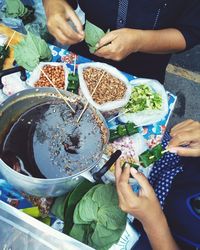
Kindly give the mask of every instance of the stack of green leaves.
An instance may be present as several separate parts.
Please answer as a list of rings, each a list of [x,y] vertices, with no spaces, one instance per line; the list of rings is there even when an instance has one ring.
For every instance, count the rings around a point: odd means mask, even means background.
[[[118,204],[118,200],[117,193],[115,187],[111,184],[98,184],[88,191],[77,205],[74,212],[74,224],[70,233],[70,236],[98,250],[98,249],[105,250],[110,248],[113,244],[117,243],[121,236],[125,228],[126,224],[126,214],[119,209]]]
[[[23,67],[27,70],[29,71],[33,71],[39,63],[41,61],[51,61],[52,56],[51,51],[48,46],[46,42],[38,36],[37,36],[30,32],[28,32],[27,36],[18,44],[14,47],[14,56],[16,61],[18,65]]]
[[[94,53],[96,49],[96,46],[97,44],[104,35],[105,37],[105,32],[101,29],[95,25],[91,23],[87,20],[86,19],[85,30],[85,40],[89,48],[90,53]]]
[[[6,0],[6,8],[5,13],[6,17],[16,18],[19,17],[23,17],[28,11],[28,10],[20,0]]]
[[[7,58],[9,54],[9,46],[6,50],[6,46],[0,46],[0,70],[4,69],[3,68],[3,65],[5,61],[6,57]]]
[[[125,107],[125,111],[132,113],[141,111],[146,110],[150,110],[161,109],[162,105],[162,99],[160,95],[152,90],[150,87],[144,84],[143,84],[133,88],[132,91],[131,96],[129,101]]]

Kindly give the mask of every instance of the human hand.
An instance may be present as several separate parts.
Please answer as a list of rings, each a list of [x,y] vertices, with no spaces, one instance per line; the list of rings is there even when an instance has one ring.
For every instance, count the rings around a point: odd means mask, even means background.
[[[152,187],[149,183],[145,176],[141,173],[139,173],[136,169],[132,168],[126,166],[122,171],[119,159],[116,163],[115,171],[116,185],[119,200],[119,206],[123,211],[132,215],[136,218],[142,223],[145,228],[149,228],[156,223],[154,221],[163,221],[164,215],[161,208],[158,200]],[[138,182],[141,187],[138,194],[134,193],[131,187],[128,182],[129,181],[130,173]]]
[[[200,122],[191,120],[187,120],[178,124],[172,128],[170,134],[172,138],[169,143],[168,147],[169,151],[174,152],[181,156],[195,157],[199,157],[200,155]],[[184,145],[187,145],[187,147],[180,147]]]
[[[84,34],[82,25],[78,17],[74,11],[68,3],[64,0],[43,0],[44,6],[46,13],[48,30],[60,43],[68,45],[76,44],[84,39]],[[76,29],[76,31],[66,22],[70,20],[73,23]]]
[[[124,29],[120,29],[112,31],[106,34],[100,41],[96,48],[97,48],[96,52],[94,54],[97,56],[102,57],[107,59],[111,59],[117,61],[119,61],[123,59],[133,52],[137,52],[139,51],[142,39],[142,30],[123,28]]]

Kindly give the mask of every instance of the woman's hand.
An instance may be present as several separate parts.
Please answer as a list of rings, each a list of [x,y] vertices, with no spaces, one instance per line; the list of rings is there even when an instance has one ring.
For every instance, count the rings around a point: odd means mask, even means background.
[[[144,175],[138,172],[134,169],[129,167],[125,167],[123,171],[121,167],[119,161],[117,161],[115,170],[116,184],[119,200],[119,205],[122,210],[126,212],[131,214],[141,222],[151,244],[153,250],[177,250],[179,249],[174,240],[169,229],[164,213],[162,211],[153,189]],[[138,195],[133,192],[131,187],[128,183],[130,173],[137,180],[141,187]]]
[[[127,166],[122,170],[121,166],[119,161],[117,161],[115,170],[116,184],[119,200],[119,205],[122,210],[132,215],[136,218],[142,223],[144,227],[149,227],[155,223],[155,221],[160,221],[164,216],[158,200],[152,187],[144,175],[133,168]],[[133,192],[131,187],[128,182],[129,181],[130,173],[138,182],[141,187],[139,193],[137,194]]]
[[[196,157],[200,157],[200,122],[195,121],[191,120],[187,120],[178,124],[172,128],[170,134],[172,138],[170,142],[169,143],[168,147],[171,152],[174,152],[181,156]],[[186,146],[187,147],[182,147],[182,146]]]
[[[47,19],[47,24],[49,32],[57,39],[60,43],[68,45],[76,44],[84,39],[84,34],[82,25],[78,17],[74,11],[68,3],[64,0],[43,0],[45,10]],[[66,22],[70,20],[73,23],[76,29],[76,31],[72,29],[70,25]]]
[[[140,30],[124,28],[112,31],[106,34],[100,41],[96,48],[97,48],[95,55],[101,57],[108,59],[113,59],[111,60],[119,61],[123,59],[133,52],[137,52],[139,50],[142,38],[141,39],[142,33],[142,31]]]

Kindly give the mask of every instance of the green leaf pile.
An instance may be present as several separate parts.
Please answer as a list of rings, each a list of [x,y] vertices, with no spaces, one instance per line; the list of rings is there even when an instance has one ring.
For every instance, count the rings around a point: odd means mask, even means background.
[[[101,29],[95,25],[91,23],[87,20],[86,19],[85,30],[85,40],[89,48],[90,53],[94,53],[96,49],[96,45],[100,40],[104,35],[105,37],[105,32]]]
[[[18,44],[14,47],[14,57],[16,61],[19,66],[22,66],[29,71],[33,71],[40,61],[51,61],[52,56],[51,51],[48,46],[46,42],[38,36],[37,36],[30,32],[28,32],[27,36]]]
[[[28,10],[23,4],[20,0],[6,0],[6,8],[5,13],[6,17],[16,18],[19,17],[23,17],[28,11]]]
[[[129,101],[125,107],[125,111],[133,113],[145,110],[150,110],[161,109],[162,105],[162,99],[160,95],[152,90],[150,87],[144,84],[141,84],[141,85],[134,87],[132,90],[131,96]]]
[[[70,236],[98,250],[106,250],[110,248],[113,244],[117,243],[121,236],[125,228],[126,224],[126,214],[119,209],[118,204],[118,200],[117,193],[115,187],[111,184],[100,184],[95,186],[87,192],[81,200],[77,205],[74,212],[74,224],[70,233]]]

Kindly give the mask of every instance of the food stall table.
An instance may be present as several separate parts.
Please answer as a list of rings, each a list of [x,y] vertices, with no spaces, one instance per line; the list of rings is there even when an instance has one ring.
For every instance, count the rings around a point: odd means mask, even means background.
[[[146,140],[149,147],[152,147],[152,145],[155,145],[160,142],[164,133],[166,129],[167,123],[173,110],[176,100],[176,96],[169,92],[167,92],[168,98],[168,108],[169,106],[168,114],[160,121],[152,125],[146,126],[140,128],[140,132]],[[25,199],[26,195],[23,195],[17,191],[6,181],[0,176],[0,200],[1,200],[19,209],[29,208],[33,206],[30,199]],[[74,61],[76,57],[76,67],[82,63],[90,62],[90,60],[85,58],[81,56],[78,56],[66,50],[59,48],[55,46],[50,46],[51,51],[53,56],[52,61],[55,62],[62,62],[66,63],[68,69],[73,72],[74,68]],[[8,93],[11,95],[16,92],[16,85],[8,84],[5,85],[4,92]],[[108,122],[108,127],[110,128],[120,123],[120,122],[117,118],[111,122]],[[128,78],[129,82],[137,77],[124,73],[127,78]],[[55,225],[55,218],[51,216],[51,224]],[[47,199],[44,199],[44,204],[48,206]],[[27,72],[28,79],[31,74]],[[40,203],[42,203],[41,200],[40,198]],[[32,202],[35,199],[33,198]]]

